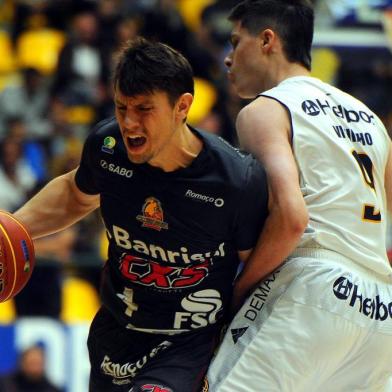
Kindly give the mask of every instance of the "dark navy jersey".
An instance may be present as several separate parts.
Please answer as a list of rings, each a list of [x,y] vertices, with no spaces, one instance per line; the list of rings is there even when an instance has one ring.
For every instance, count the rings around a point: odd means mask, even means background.
[[[268,196],[265,171],[251,155],[244,155],[219,137],[195,129],[191,129],[203,142],[203,149],[188,167],[169,172],[144,164],[134,164],[128,158],[116,119],[109,119],[99,124],[88,137],[84,147],[81,163],[76,174],[76,182],[81,191],[88,194],[100,194],[101,211],[109,240],[108,260],[104,268],[101,292],[103,304],[110,310],[120,323],[128,328],[146,332],[167,333],[185,332],[216,323],[222,316],[230,300],[233,280],[238,267],[238,251],[251,249],[256,242],[266,217]]]

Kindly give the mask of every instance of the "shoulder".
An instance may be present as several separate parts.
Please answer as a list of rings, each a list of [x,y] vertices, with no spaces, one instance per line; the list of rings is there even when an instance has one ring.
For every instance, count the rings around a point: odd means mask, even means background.
[[[96,137],[97,138],[109,136],[113,135],[114,137],[117,136],[121,136],[120,133],[119,129],[118,124],[115,117],[112,117],[105,119],[96,124],[92,129],[89,134],[88,137],[92,138]]]
[[[240,186],[249,181],[249,178],[255,176],[264,177],[264,169],[260,162],[252,155],[248,152],[243,151],[233,146],[223,138],[203,131],[197,130],[198,133],[202,136],[204,144],[208,154],[213,161],[214,169],[220,173],[227,181],[230,181]]]
[[[291,115],[286,106],[274,99],[262,96],[259,96],[241,110],[237,117],[236,127],[241,146],[246,150],[252,153],[260,159],[260,151],[265,149],[267,145],[273,141],[280,143],[284,140],[288,141],[291,140],[292,128],[292,122]]]
[[[91,130],[87,136],[85,144],[91,149],[92,148],[97,151],[102,149],[106,149],[109,153],[117,144],[122,142],[121,133],[117,122],[115,118],[116,117],[112,117],[101,121],[94,126]]]

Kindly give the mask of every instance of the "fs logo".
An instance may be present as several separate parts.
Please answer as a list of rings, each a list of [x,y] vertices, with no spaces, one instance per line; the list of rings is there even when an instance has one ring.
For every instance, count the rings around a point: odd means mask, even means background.
[[[168,229],[168,224],[164,221],[164,217],[163,210],[161,204],[159,200],[153,197],[148,197],[145,201],[142,207],[142,215],[137,215],[136,219],[142,222],[142,227],[147,227],[159,231],[162,229]]]
[[[189,328],[194,329],[207,326],[208,325],[216,323],[218,314],[222,309],[222,302],[220,294],[218,291],[211,289],[207,289],[191,293],[181,300],[181,306],[186,312],[175,312],[174,328],[179,329],[184,328],[184,324]]]
[[[161,385],[150,384],[146,384],[141,386],[141,391],[146,392],[173,392],[171,388],[161,386]]]
[[[200,284],[208,274],[209,260],[206,260],[199,264],[186,267],[178,267],[162,265],[156,262],[143,259],[124,253],[120,262],[120,270],[123,276],[133,282],[146,286],[153,286],[160,289],[179,289],[191,287]]]

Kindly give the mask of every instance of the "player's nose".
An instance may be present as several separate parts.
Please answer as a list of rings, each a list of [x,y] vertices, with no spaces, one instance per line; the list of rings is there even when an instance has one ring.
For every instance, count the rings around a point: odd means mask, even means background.
[[[233,52],[231,52],[225,57],[224,62],[225,66],[228,68],[230,68],[232,64],[232,58],[231,53]]]
[[[127,114],[124,118],[124,127],[125,129],[130,131],[139,129],[140,127],[140,122],[137,116],[131,114]]]

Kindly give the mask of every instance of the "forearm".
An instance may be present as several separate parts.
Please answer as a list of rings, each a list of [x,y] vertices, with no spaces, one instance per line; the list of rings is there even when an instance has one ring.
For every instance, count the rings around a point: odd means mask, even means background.
[[[36,195],[18,210],[14,213],[15,217],[19,220],[26,226],[33,238],[37,238],[57,232],[73,224],[98,207],[98,197],[92,196],[80,197],[79,192],[75,190],[74,177],[74,172],[70,172],[51,181]]]
[[[251,290],[264,278],[281,265],[297,246],[306,227],[308,218],[306,210],[301,213],[292,219],[288,218],[284,210],[277,208],[272,208],[261,233],[258,241],[252,253],[246,262],[243,270],[236,283],[236,290],[239,295],[245,295]]]

